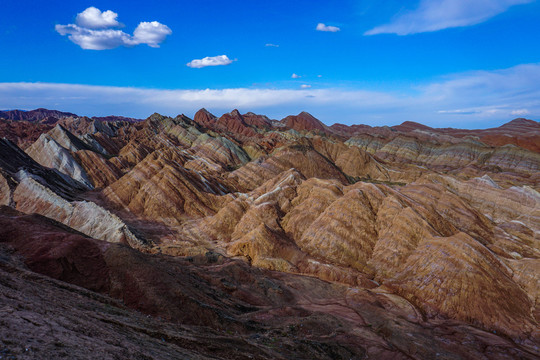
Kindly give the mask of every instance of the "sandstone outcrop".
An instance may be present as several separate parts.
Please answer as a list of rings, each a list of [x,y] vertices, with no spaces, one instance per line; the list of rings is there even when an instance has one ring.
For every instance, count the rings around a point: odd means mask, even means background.
[[[0,213],[0,289],[4,299],[3,311],[8,312],[0,332],[4,341],[2,352],[11,356],[28,355],[39,358],[84,357],[91,351],[93,356],[167,357],[253,359],[326,359],[377,358],[381,359],[472,358],[501,359],[516,358],[535,359],[535,350],[526,344],[514,343],[506,337],[478,329],[458,320],[426,319],[406,300],[392,294],[364,289],[353,289],[312,278],[256,269],[245,264],[209,254],[196,258],[177,258],[142,254],[123,245],[107,243],[92,239],[37,215],[24,215],[2,206]]]
[[[135,248],[142,248],[148,245],[145,240],[138,238],[128,226],[117,216],[92,202],[84,201],[68,201],[43,185],[33,176],[21,170],[16,176],[19,183],[13,193],[13,201],[17,210],[30,214],[35,213],[48,217],[66,225],[91,237],[110,242],[119,242],[126,243]]]
[[[306,130],[311,131],[317,130],[318,131],[325,131],[327,127],[319,120],[314,117],[310,114],[306,112],[302,112],[296,116],[292,115],[287,117],[280,121],[288,128],[298,131]]]
[[[14,136],[22,144],[36,139],[24,152],[11,141],[0,139],[0,205],[10,206],[0,211],[0,239],[25,259],[28,268],[124,301],[128,307],[186,325],[207,327],[208,331],[225,331],[223,324],[239,334],[235,339],[262,357],[298,357],[297,346],[302,342],[308,358],[435,358],[437,353],[444,358],[533,358],[538,355],[540,227],[540,155],[535,143],[539,124],[520,118],[498,128],[479,130],[437,129],[411,122],[392,127],[325,125],[307,112],[278,121],[252,113],[241,114],[237,109],[218,118],[202,108],[192,119],[182,114],[173,118],[156,114],[143,121],[112,117],[105,119],[65,116]],[[273,348],[250,338],[254,333],[265,339],[280,333],[281,356]],[[21,226],[33,229],[24,242]],[[16,120],[33,125],[36,120]]]
[[[71,154],[70,151],[62,146],[50,136],[46,134],[42,134],[38,140],[33,144],[26,151],[35,161],[45,167],[55,169],[77,181],[88,188],[92,188],[92,185],[85,170],[82,167]]]

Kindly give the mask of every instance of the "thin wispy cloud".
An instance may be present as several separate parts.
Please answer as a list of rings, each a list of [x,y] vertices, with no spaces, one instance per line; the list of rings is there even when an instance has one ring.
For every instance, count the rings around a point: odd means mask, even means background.
[[[302,89],[306,89],[311,88],[311,85],[307,84],[303,84],[300,86]]]
[[[389,34],[407,35],[425,32],[431,32],[450,28],[470,26],[481,23],[507,10],[512,6],[516,5],[529,3],[534,0],[476,0],[472,1],[468,0],[422,0],[418,8],[414,10],[406,12],[397,16],[388,24],[378,26],[366,32],[365,35]]]
[[[522,65],[494,71],[476,71],[450,75],[406,92],[390,91],[386,92],[361,89],[347,90],[337,88],[315,89],[310,88],[290,89],[253,89],[249,88],[165,90],[122,87],[43,83],[0,83],[0,108],[21,108],[26,109],[42,107],[54,108],[91,115],[102,115],[113,114],[143,117],[156,112],[172,115],[194,112],[203,107],[225,112],[236,107],[261,112],[276,118],[280,116],[307,110],[329,124],[336,122],[387,125],[397,124],[407,120],[417,121],[433,126],[448,126],[448,121],[452,121],[453,126],[468,127],[481,123],[492,124],[494,120],[506,121],[519,116],[540,117],[540,111],[540,63]]]
[[[530,114],[530,111],[527,109],[516,109],[511,112],[511,115],[516,116],[525,116]]]
[[[328,32],[337,32],[341,30],[339,27],[326,25],[323,23],[318,23],[317,27],[316,25],[316,29],[317,31]]]
[[[234,60],[229,59],[227,55],[218,55],[220,56],[206,57],[202,59],[195,59],[186,64],[188,67],[195,68],[201,68],[211,66],[223,66],[231,64]]]
[[[294,72],[291,76],[292,79],[297,79],[301,78],[301,76],[295,73]]]
[[[81,48],[91,50],[102,50],[113,49],[121,46],[130,47],[142,44],[145,44],[151,47],[158,48],[168,35],[172,34],[172,30],[167,26],[156,21],[148,22],[140,22],[134,31],[133,35],[128,34],[121,30],[114,28],[122,25],[116,20],[119,15],[109,10],[102,12],[98,9],[94,7],[90,7],[77,15],[75,24],[62,25],[57,24],[54,29],[61,35],[67,35],[70,41],[80,46]]]
[[[268,43],[264,45],[267,47],[276,47],[276,48],[280,46],[277,44]]]

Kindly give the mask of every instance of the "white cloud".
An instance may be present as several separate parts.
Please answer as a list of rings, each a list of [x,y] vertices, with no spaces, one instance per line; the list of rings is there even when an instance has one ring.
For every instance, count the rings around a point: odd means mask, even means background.
[[[322,75],[317,75],[318,78],[322,78]]]
[[[172,34],[171,29],[167,26],[156,21],[150,22],[141,22],[137,27],[134,32],[133,40],[140,44],[146,44],[150,46],[155,48],[159,47],[159,43],[163,42],[168,35]]]
[[[279,47],[279,45],[277,44],[268,43],[264,45],[267,47]]]
[[[220,56],[206,57],[202,59],[195,59],[186,64],[188,65],[186,66],[193,68],[201,68],[209,66],[220,66],[232,64],[233,60],[229,59],[227,55],[218,55]]]
[[[291,77],[292,79],[296,79],[301,78],[301,76],[295,73],[293,73]]]
[[[55,30],[61,35],[68,35],[69,40],[78,45],[83,49],[98,50],[103,50],[116,48],[122,46],[130,47],[142,44],[146,44],[151,47],[157,48],[161,42],[163,42],[168,35],[172,34],[172,30],[167,26],[156,21],[148,22],[140,22],[134,32],[133,36],[128,34],[123,31],[111,28],[121,25],[116,20],[117,14],[109,10],[104,12],[94,7],[90,7],[81,13],[77,15],[76,24],[61,25],[59,24],[55,26]]]
[[[94,30],[83,28],[73,24],[68,25],[56,25],[55,30],[61,35],[69,35],[68,38],[74,43],[84,49],[97,50],[101,50],[112,49],[121,46],[133,46],[137,44],[130,35],[120,30],[109,29],[105,30]]]
[[[511,115],[516,116],[525,116],[530,114],[530,111],[527,109],[516,109],[511,112]]]
[[[336,32],[340,31],[340,28],[335,26],[330,26],[326,25],[323,23],[318,23],[317,27],[316,28],[317,31],[330,32]]]
[[[540,116],[540,63],[522,65],[495,71],[476,71],[451,75],[406,92],[385,92],[360,89],[325,88],[281,89],[250,89],[246,88],[218,89],[165,90],[121,87],[44,83],[0,83],[0,108],[18,108],[29,109],[41,107],[55,108],[84,115],[106,115],[111,114],[144,117],[155,112],[171,115],[194,112],[203,107],[211,109],[215,112],[226,112],[238,108],[264,113],[272,117],[277,118],[305,110],[329,124],[336,122],[379,125],[393,125],[408,120],[420,122],[431,126],[476,127],[497,126],[518,116],[526,115],[538,120]]]
[[[425,0],[421,0],[419,7],[415,10],[406,12],[398,16],[390,23],[376,27],[366,32],[365,35],[372,35],[389,33],[400,35],[406,35],[418,33],[436,31],[449,28],[469,26],[481,23],[505,11],[513,5],[529,3],[534,0]]]
[[[306,84],[302,84],[300,87],[303,89],[306,89],[311,88],[311,85]]]
[[[103,29],[113,27],[117,27],[121,25],[116,19],[118,16],[118,14],[110,10],[102,12],[98,9],[94,7],[90,7],[85,10],[77,15],[76,20],[76,24],[81,27],[89,29]]]

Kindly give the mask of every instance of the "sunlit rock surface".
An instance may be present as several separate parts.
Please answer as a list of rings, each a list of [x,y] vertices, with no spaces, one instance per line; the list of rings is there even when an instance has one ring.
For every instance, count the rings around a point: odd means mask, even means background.
[[[4,277],[26,294],[30,290],[19,279],[33,271],[89,289],[76,299],[54,282],[33,284],[74,304],[89,303],[101,310],[105,301],[115,305],[124,316],[115,329],[131,329],[128,337],[115,336],[136,354],[147,354],[133,339],[155,347],[155,336],[146,337],[159,320],[149,319],[135,331],[131,324],[140,316],[127,308],[162,318],[167,329],[151,332],[167,339],[163,354],[201,358],[227,353],[231,348],[223,339],[235,343],[231,358],[277,358],[486,359],[537,358],[540,354],[539,310],[540,282],[540,182],[539,123],[519,118],[498,128],[481,130],[435,129],[410,121],[394,127],[325,125],[306,112],[279,120],[236,110],[218,117],[203,109],[192,120],[183,114],[173,118],[156,114],[143,121],[125,118],[88,118],[40,109],[30,117],[10,111],[0,130],[18,129],[0,141],[0,251],[8,251],[0,259],[14,271]],[[73,311],[69,321],[92,323],[92,312]],[[76,354],[76,331],[67,334],[68,353]],[[31,297],[33,306],[42,305],[54,311],[42,297]],[[22,324],[18,314],[5,325],[11,330]],[[32,316],[52,321],[35,307]],[[18,305],[24,298],[12,297],[9,304]],[[203,346],[194,351],[193,336]],[[105,347],[105,354],[113,354],[115,349]],[[210,344],[219,340],[212,355]],[[44,347],[44,358],[53,350]]]

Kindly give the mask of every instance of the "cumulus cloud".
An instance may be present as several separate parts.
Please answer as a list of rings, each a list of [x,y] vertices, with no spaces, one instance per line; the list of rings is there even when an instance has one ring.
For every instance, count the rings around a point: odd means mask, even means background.
[[[227,55],[218,55],[220,56],[206,57],[202,59],[195,59],[186,64],[188,67],[195,68],[201,68],[209,66],[222,66],[231,64],[234,60],[229,59]]]
[[[330,26],[326,25],[323,23],[318,23],[317,27],[316,28],[317,31],[330,32],[336,32],[340,31],[340,28],[335,26]]]
[[[303,89],[306,89],[311,88],[311,85],[306,84],[302,84],[300,87]]]
[[[538,120],[540,116],[540,63],[519,65],[511,68],[492,71],[476,71],[450,75],[406,92],[398,91],[376,91],[365,89],[322,88],[288,89],[254,89],[250,88],[216,89],[167,90],[119,87],[45,83],[0,83],[0,108],[21,108],[26,109],[42,107],[55,108],[84,115],[107,115],[111,114],[144,117],[157,111],[172,116],[181,113],[193,113],[203,107],[218,111],[226,112],[238,107],[263,113],[276,118],[307,110],[328,124],[336,122],[349,123],[364,123],[374,125],[393,125],[407,120],[416,121],[432,126],[443,127],[476,127],[497,126],[516,117],[526,115]]]
[[[110,10],[102,12],[98,9],[94,7],[90,7],[80,13],[76,15],[76,24],[81,27],[89,29],[101,29],[113,27],[117,27],[121,25],[116,19],[118,16],[118,14]]]
[[[61,35],[68,35],[69,40],[78,45],[83,49],[96,50],[104,50],[116,48],[122,46],[130,47],[142,44],[146,44],[151,47],[157,48],[161,42],[163,42],[168,35],[172,34],[172,30],[167,26],[156,21],[148,22],[140,22],[132,35],[128,34],[123,31],[113,28],[121,25],[116,19],[118,15],[110,10],[102,12],[98,9],[94,7],[90,7],[77,15],[76,24],[61,25],[57,24],[54,29]]]
[[[279,45],[277,44],[268,43],[264,45],[267,47],[279,47]]]
[[[295,73],[293,73],[291,77],[292,79],[296,79],[301,78],[301,76]]]
[[[133,40],[140,44],[146,44],[150,46],[155,48],[159,47],[159,43],[163,42],[168,35],[172,34],[172,30],[167,26],[156,21],[150,22],[141,22],[134,31]]]
[[[61,35],[69,35],[68,38],[74,43],[84,49],[95,50],[101,50],[112,49],[121,46],[133,46],[138,44],[132,39],[131,36],[120,30],[109,29],[105,30],[94,30],[80,27],[74,24],[66,25],[58,25],[55,26],[55,30]]]
[[[425,32],[431,32],[449,28],[469,26],[481,23],[505,11],[512,6],[531,2],[532,0],[477,0],[473,1],[467,0],[422,0],[418,8],[412,11],[406,12],[401,15],[396,16],[394,20],[390,23],[376,27],[366,32],[365,35],[372,35],[388,33],[400,35],[406,35]]]

